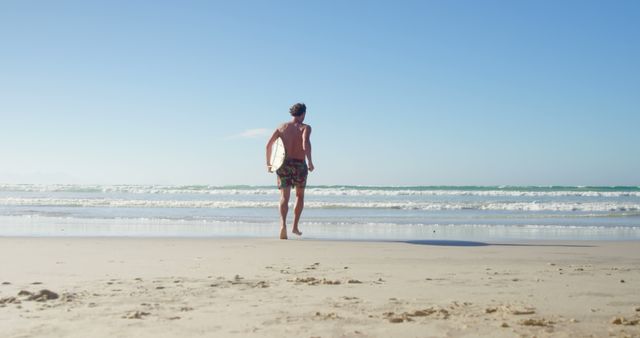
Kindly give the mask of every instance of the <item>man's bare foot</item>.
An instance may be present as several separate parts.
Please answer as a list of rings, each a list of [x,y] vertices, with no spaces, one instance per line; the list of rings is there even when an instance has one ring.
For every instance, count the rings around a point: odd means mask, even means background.
[[[293,230],[292,228],[292,233],[296,235],[301,236],[302,234],[301,230],[300,232],[299,229],[295,228]]]
[[[280,239],[286,240],[287,238],[288,240],[287,234],[286,227],[281,227],[280,232]]]

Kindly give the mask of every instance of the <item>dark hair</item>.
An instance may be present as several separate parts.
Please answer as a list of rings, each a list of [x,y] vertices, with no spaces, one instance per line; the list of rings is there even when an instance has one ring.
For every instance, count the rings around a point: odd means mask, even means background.
[[[293,116],[300,116],[306,112],[306,105],[303,103],[297,103],[290,107],[290,114]]]

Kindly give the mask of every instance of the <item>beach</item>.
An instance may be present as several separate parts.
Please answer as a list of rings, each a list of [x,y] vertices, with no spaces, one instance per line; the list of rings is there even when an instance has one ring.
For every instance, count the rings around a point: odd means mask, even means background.
[[[0,338],[325,337],[640,337],[640,117],[640,1],[459,1],[295,1],[3,1],[0,13],[2,31],[0,128]]]
[[[194,337],[198,336],[323,337],[472,337],[477,336],[510,337],[640,336],[640,248],[637,241],[515,241],[505,242],[432,240],[385,242],[374,241],[280,240],[260,238],[210,238],[2,237],[0,241],[0,337]]]

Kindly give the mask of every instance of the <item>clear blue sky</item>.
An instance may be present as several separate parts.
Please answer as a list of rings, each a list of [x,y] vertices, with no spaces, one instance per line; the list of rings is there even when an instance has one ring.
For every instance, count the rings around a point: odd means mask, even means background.
[[[0,3],[0,182],[215,184],[273,184],[276,178],[265,171],[264,148],[268,132],[287,119],[289,105],[302,100],[308,107],[307,122],[313,126],[312,138],[316,171],[310,178],[309,184],[417,185],[531,185],[640,185],[640,1],[64,1],[13,1]]]

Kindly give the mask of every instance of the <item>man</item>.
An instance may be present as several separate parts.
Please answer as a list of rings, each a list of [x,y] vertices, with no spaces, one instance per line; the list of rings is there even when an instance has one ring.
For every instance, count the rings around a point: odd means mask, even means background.
[[[279,209],[281,218],[280,239],[287,239],[286,221],[288,210],[288,205],[290,197],[291,187],[295,187],[296,195],[296,202],[294,212],[294,220],[292,229],[292,233],[299,236],[302,235],[298,227],[299,221],[304,205],[304,193],[308,171],[313,171],[314,167],[312,159],[310,137],[312,127],[303,123],[306,115],[306,105],[303,103],[296,103],[289,109],[293,119],[276,129],[267,144],[266,148],[267,170],[272,171],[269,162],[272,150],[272,145],[277,138],[281,138],[285,148],[285,159],[281,167],[276,171],[277,175],[277,181],[281,194]]]

